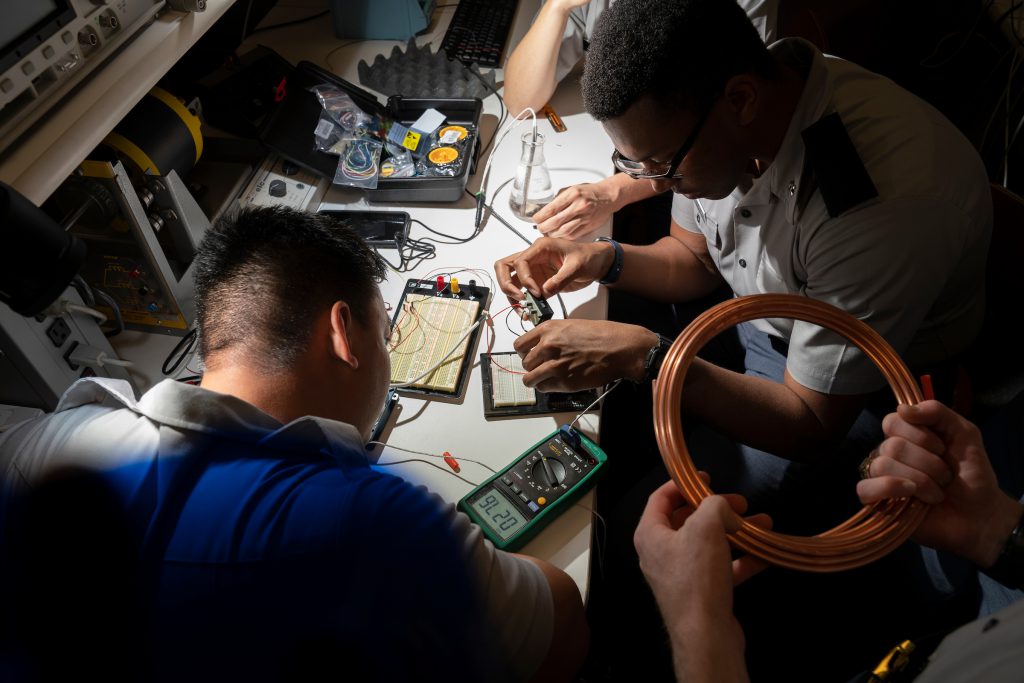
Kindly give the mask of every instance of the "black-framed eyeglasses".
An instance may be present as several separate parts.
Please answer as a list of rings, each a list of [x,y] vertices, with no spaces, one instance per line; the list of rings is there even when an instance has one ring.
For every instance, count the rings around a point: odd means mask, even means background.
[[[677,174],[676,170],[695,143],[700,132],[711,113],[714,103],[711,104],[700,118],[691,133],[674,156],[670,162],[654,164],[634,161],[625,157],[616,149],[612,155],[612,161],[616,168],[634,179],[647,180],[664,180],[681,178],[682,174]]]

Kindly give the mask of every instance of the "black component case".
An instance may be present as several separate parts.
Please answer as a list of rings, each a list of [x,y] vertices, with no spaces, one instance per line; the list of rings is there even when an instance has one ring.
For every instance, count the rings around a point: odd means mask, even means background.
[[[285,95],[266,121],[260,132],[261,141],[283,157],[314,173],[330,178],[334,177],[338,161],[336,156],[321,152],[315,148],[313,133],[320,115],[321,106],[315,94],[308,89],[328,82],[346,91],[357,105],[368,113],[395,120],[405,125],[412,124],[426,109],[436,109],[446,116],[446,123],[460,125],[470,124],[477,129],[468,164],[464,163],[458,175],[451,177],[380,178],[376,189],[366,191],[368,200],[376,202],[453,202],[461,199],[479,153],[479,123],[483,104],[479,98],[450,99],[415,99],[391,96],[383,106],[374,95],[309,62],[302,61],[288,77]]]

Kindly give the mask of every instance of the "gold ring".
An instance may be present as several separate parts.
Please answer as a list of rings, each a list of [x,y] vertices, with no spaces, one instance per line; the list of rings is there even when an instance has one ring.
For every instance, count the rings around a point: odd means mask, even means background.
[[[870,467],[874,460],[878,458],[880,454],[879,450],[874,450],[866,457],[863,460],[858,467],[858,471],[861,479],[864,480],[869,479],[873,476],[870,473]]]

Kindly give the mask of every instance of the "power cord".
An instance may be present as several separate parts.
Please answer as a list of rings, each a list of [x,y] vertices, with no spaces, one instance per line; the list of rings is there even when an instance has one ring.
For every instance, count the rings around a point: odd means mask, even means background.
[[[97,304],[97,298],[101,300],[103,305],[111,309],[114,320],[114,328],[110,330],[102,330],[106,337],[112,337],[124,331],[125,325],[119,305],[114,298],[102,290],[91,286],[79,275],[75,275],[71,283],[87,306],[93,309]],[[107,322],[106,316],[97,311],[104,318],[101,325]]]

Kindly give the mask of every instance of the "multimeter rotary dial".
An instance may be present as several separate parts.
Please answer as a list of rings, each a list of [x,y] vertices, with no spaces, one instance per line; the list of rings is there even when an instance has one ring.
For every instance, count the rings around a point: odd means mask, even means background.
[[[545,482],[550,486],[558,486],[565,480],[566,476],[565,468],[560,460],[549,458],[539,460],[534,464],[533,471],[533,479],[538,482]]]
[[[558,458],[536,456],[527,463],[527,474],[531,485],[542,491],[549,491],[553,488],[561,486],[566,478],[566,471],[565,466]]]

